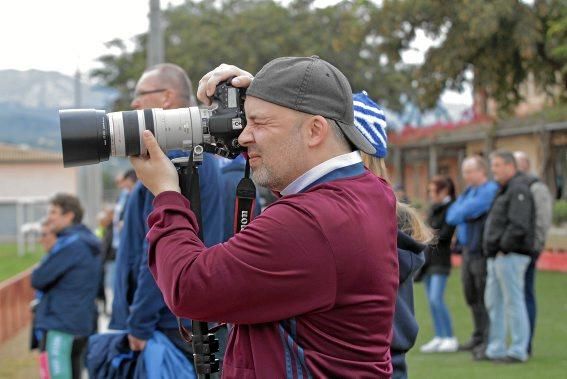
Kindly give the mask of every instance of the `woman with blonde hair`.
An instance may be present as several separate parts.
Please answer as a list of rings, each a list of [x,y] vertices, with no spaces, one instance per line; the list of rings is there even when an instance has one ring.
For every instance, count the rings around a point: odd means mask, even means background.
[[[407,368],[404,355],[414,346],[418,331],[418,326],[414,315],[413,298],[413,276],[420,269],[424,262],[423,252],[427,243],[431,241],[433,234],[416,211],[410,206],[397,201],[398,234],[397,238],[399,271],[399,281],[393,327],[393,339],[391,345],[393,372],[392,378],[397,379],[407,378]],[[353,94],[354,110],[354,123],[357,128],[374,142],[376,153],[372,155],[361,153],[363,162],[368,169],[391,184],[388,175],[384,159],[387,153],[386,119],[383,110],[364,92]]]

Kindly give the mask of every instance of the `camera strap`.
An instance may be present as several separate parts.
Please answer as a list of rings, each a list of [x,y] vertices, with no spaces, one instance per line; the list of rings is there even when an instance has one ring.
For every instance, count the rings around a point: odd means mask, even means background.
[[[240,181],[236,190],[235,206],[234,225],[234,234],[238,233],[246,227],[254,217],[254,209],[256,201],[256,188],[254,183],[250,177],[250,170],[249,159],[246,159],[244,176]],[[195,202],[196,207],[191,206],[200,214],[199,179],[198,170],[191,166],[192,158],[190,161],[190,180],[186,177],[182,181],[180,176],[180,181],[185,187],[192,195],[190,200]],[[179,331],[185,341],[191,343],[196,336],[183,326],[180,318],[177,318]],[[225,326],[227,324],[221,323],[204,334],[214,340],[214,337],[209,333],[213,333],[218,329]]]
[[[236,193],[234,223],[234,234],[238,233],[246,227],[254,217],[254,210],[256,198],[256,188],[254,183],[250,177],[250,168],[249,161],[247,158],[244,176],[240,181],[237,187]]]

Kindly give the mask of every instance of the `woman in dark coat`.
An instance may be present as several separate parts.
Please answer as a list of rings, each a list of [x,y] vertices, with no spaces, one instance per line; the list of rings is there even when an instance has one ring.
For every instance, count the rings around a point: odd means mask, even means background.
[[[429,246],[426,252],[426,264],[422,270],[425,287],[436,336],[429,342],[422,346],[420,350],[425,353],[444,352],[453,352],[458,350],[458,342],[453,333],[451,318],[449,311],[444,301],[444,297],[447,281],[451,268],[451,242],[455,229],[444,220],[449,207],[455,199],[455,191],[453,182],[449,177],[435,176],[428,185],[428,192],[432,205],[428,219],[429,226],[435,231],[436,243]]]

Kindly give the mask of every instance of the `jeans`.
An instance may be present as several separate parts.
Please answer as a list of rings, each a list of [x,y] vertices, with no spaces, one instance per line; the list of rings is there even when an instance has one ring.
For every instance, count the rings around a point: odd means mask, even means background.
[[[105,289],[112,290],[113,290],[114,286],[114,282],[116,267],[115,260],[111,260],[104,263],[104,283]]]
[[[532,343],[535,330],[537,307],[535,295],[535,276],[537,257],[532,257],[525,274],[525,298],[527,311],[529,320],[530,330],[530,335],[527,350],[530,355],[532,351]]]
[[[487,279],[485,295],[485,302],[490,321],[488,343],[486,354],[491,360],[508,356],[519,359],[523,361],[527,360],[527,349],[529,338],[529,324],[524,291],[525,273],[530,261],[530,257],[515,253],[500,254],[493,258],[489,258],[487,262]],[[510,330],[511,343],[508,349],[506,349],[506,326]]]
[[[438,274],[434,274],[425,276],[425,285],[426,293],[433,321],[435,333],[436,337],[445,338],[453,337],[452,324],[450,314],[444,302],[444,296],[448,275]]]

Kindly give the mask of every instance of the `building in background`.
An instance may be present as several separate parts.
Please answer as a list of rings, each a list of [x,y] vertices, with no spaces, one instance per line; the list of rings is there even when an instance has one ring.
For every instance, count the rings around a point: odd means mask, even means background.
[[[79,170],[75,168],[63,168],[61,153],[27,148],[19,146],[0,143],[0,242],[15,242],[18,238],[18,232],[25,223],[37,221],[45,215],[48,198],[57,192],[65,192],[77,195],[79,179]]]
[[[388,164],[394,184],[403,185],[410,199],[419,204],[425,203],[427,198],[426,185],[431,177],[438,174],[450,176],[456,182],[458,191],[464,189],[460,173],[460,166],[465,157],[474,154],[479,154],[486,157],[494,150],[500,149],[525,151],[532,162],[532,169],[549,187],[556,199],[567,199],[567,122],[543,122],[530,117],[525,119],[513,119],[497,124],[488,121],[464,125],[442,125],[434,127],[415,129],[407,128],[400,134],[392,133],[389,138],[391,146],[391,153],[388,158]]]

